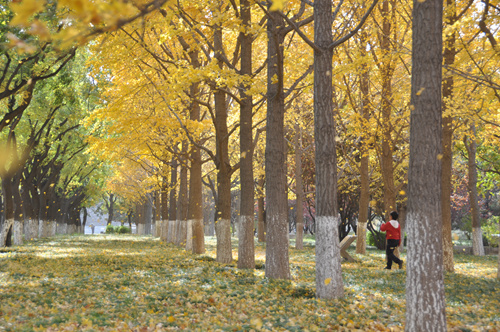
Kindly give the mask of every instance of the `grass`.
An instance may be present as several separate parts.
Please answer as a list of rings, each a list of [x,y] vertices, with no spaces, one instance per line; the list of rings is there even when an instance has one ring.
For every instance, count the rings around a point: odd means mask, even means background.
[[[33,241],[22,246],[0,250],[0,331],[65,331],[69,330],[104,331],[168,331],[173,330],[208,331],[248,331],[252,330],[295,331],[325,331],[350,330],[373,331],[395,331],[404,329],[405,311],[405,270],[384,270],[384,252],[370,249],[366,256],[352,254],[359,262],[342,264],[346,296],[342,299],[327,301],[315,299],[314,248],[311,241],[303,250],[290,249],[290,265],[292,281],[275,281],[264,278],[265,247],[261,244],[256,244],[256,258],[259,268],[251,271],[238,270],[235,264],[224,265],[214,262],[216,238],[206,237],[207,254],[198,256],[152,238],[129,235],[88,235],[84,236],[63,236]],[[496,278],[497,256],[479,257],[456,255],[456,273],[445,275],[448,325],[450,331],[500,331],[500,282]],[[236,239],[233,254],[236,259],[237,249]]]

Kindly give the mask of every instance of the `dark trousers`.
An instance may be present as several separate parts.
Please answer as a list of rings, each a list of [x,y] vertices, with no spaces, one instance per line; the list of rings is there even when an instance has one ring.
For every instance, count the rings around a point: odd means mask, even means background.
[[[394,250],[398,247],[400,240],[388,239],[386,247],[387,269],[391,269],[392,265],[392,262],[396,262],[394,263],[399,264],[402,262],[398,257],[394,255]]]

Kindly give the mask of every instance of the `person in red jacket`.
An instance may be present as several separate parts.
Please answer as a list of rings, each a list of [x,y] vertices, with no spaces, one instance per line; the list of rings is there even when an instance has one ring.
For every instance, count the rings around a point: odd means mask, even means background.
[[[398,264],[401,270],[403,266],[403,261],[394,255],[394,251],[397,247],[401,245],[401,228],[397,220],[399,216],[396,211],[390,212],[391,220],[381,225],[380,230],[386,233],[386,239],[387,241],[386,246],[387,266],[384,268],[390,270],[392,266],[392,261]]]

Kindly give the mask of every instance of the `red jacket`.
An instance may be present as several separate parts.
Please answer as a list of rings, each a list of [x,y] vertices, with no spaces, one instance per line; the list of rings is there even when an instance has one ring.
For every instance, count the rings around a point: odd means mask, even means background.
[[[381,225],[380,230],[386,232],[386,239],[390,239],[401,240],[401,229],[398,221],[394,220],[392,220],[388,222]]]

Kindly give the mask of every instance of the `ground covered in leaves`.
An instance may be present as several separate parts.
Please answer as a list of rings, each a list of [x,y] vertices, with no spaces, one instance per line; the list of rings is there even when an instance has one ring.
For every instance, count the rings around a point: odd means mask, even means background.
[[[88,235],[84,236],[63,236],[31,242],[23,246],[0,250],[0,331],[92,331],[161,331],[178,330],[201,331],[339,331],[397,331],[403,329],[405,317],[405,270],[384,271],[384,255],[382,251],[370,250],[366,256],[352,254],[359,262],[342,264],[346,294],[344,299],[329,301],[319,300],[314,297],[314,243],[309,241],[304,250],[290,249],[291,281],[274,281],[265,279],[263,266],[265,249],[261,243],[257,245],[258,269],[251,271],[237,270],[236,264],[224,265],[215,262],[215,238],[207,238],[207,254],[199,256],[151,238],[128,235]],[[446,275],[447,318],[450,331],[500,331],[500,283],[496,278],[497,256],[478,257],[456,255],[456,273]],[[235,258],[238,250],[234,247]]]

